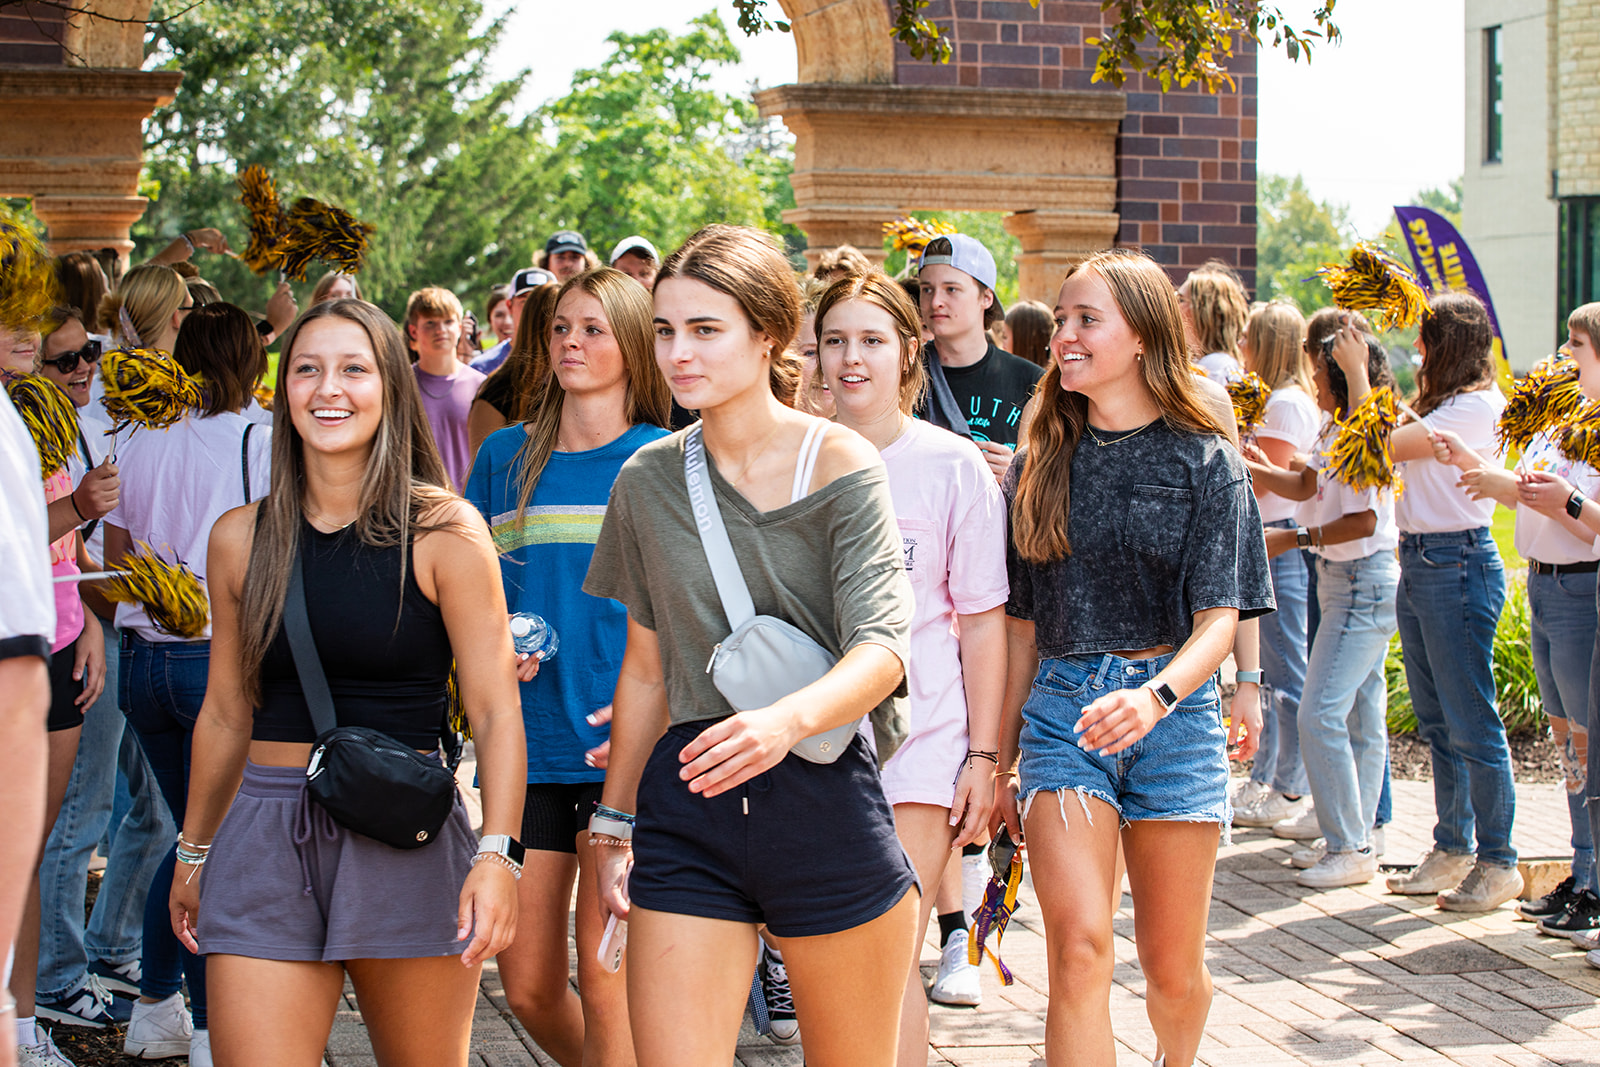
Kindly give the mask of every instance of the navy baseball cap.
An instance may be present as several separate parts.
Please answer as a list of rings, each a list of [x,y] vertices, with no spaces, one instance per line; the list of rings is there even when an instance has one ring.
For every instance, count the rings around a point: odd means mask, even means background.
[[[555,254],[561,252],[576,252],[587,253],[589,248],[583,235],[575,231],[568,231],[564,230],[553,234],[548,240],[545,246],[546,254]]]

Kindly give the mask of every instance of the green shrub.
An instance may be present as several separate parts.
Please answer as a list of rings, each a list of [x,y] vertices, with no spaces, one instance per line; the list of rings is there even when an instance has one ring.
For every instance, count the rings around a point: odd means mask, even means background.
[[[1508,732],[1512,734],[1542,730],[1545,722],[1531,655],[1529,609],[1524,582],[1519,574],[1508,575],[1508,595],[1496,629],[1494,644],[1494,671],[1499,712]],[[1417,726],[1404,669],[1399,635],[1391,641],[1384,665],[1388,689],[1388,723],[1391,733],[1413,733]]]

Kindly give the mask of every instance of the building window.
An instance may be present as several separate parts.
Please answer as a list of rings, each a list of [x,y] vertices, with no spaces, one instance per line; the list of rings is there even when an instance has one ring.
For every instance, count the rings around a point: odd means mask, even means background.
[[[1484,30],[1484,45],[1486,61],[1485,80],[1485,113],[1486,117],[1484,162],[1501,162],[1503,157],[1503,27],[1495,26]]]
[[[1560,278],[1559,309],[1563,326],[1567,314],[1580,305],[1600,300],[1600,257],[1596,254],[1600,243],[1600,196],[1563,198],[1560,202],[1560,239],[1559,264]]]

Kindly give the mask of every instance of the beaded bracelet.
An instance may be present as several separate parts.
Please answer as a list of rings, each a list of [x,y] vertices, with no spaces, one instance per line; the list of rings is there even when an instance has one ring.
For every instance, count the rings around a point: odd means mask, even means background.
[[[501,853],[495,852],[476,852],[470,862],[469,866],[474,867],[481,861],[487,860],[495,862],[509,870],[513,875],[515,880],[520,880],[522,873],[521,867],[513,862],[510,858]]]
[[[591,847],[603,845],[631,849],[631,841],[617,836],[590,831],[588,839]]]
[[[609,819],[632,825],[636,822],[636,816],[608,806],[596,801],[594,813],[604,819]]]

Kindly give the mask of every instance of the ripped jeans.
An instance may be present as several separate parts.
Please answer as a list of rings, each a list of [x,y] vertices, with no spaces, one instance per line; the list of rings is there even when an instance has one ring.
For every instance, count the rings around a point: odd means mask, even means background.
[[[1575,888],[1597,890],[1595,848],[1585,800],[1592,659],[1596,619],[1596,572],[1537,574],[1530,569],[1527,584],[1530,618],[1530,648],[1544,711],[1551,726],[1564,775],[1571,823]]]
[[[1215,678],[1209,678],[1132,746],[1108,757],[1080,749],[1074,727],[1085,705],[1119,689],[1136,689],[1160,672],[1173,658],[1171,653],[1146,659],[1129,659],[1105,653],[1042,660],[1022,714],[1020,780],[1024,813],[1041,791],[1055,792],[1068,829],[1079,816],[1065,805],[1065,791],[1076,791],[1084,820],[1090,819],[1088,797],[1100,798],[1117,811],[1122,823],[1151,820],[1231,823],[1232,812],[1227,795],[1226,741]]]

